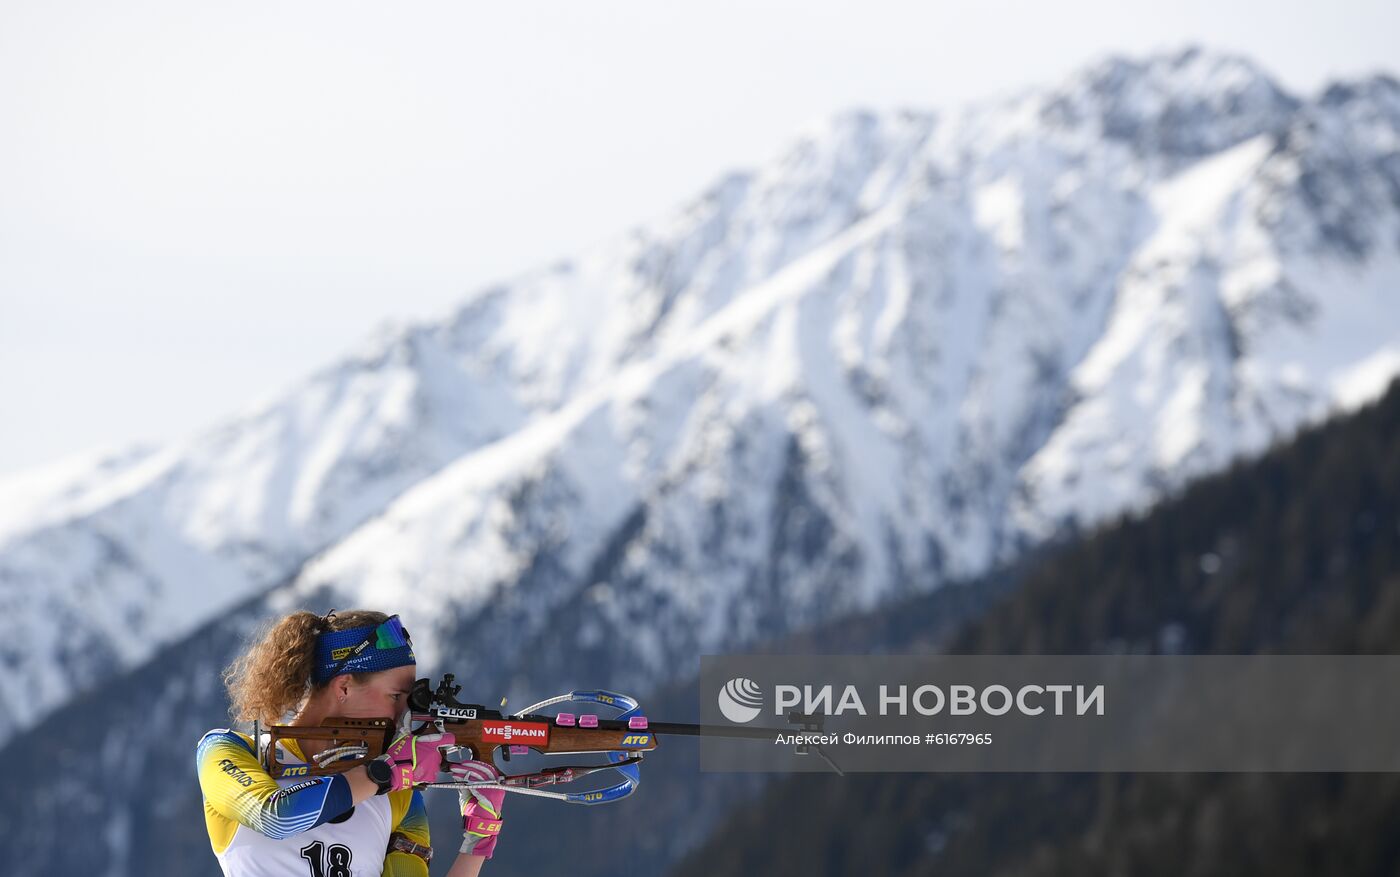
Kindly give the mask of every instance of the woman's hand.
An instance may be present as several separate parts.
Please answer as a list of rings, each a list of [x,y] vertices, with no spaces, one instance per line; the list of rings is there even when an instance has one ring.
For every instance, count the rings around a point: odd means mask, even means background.
[[[462,853],[487,858],[492,856],[503,823],[501,811],[506,792],[501,789],[481,788],[459,789],[459,801],[463,818],[463,836]],[[450,770],[455,780],[461,782],[488,782],[501,779],[501,775],[491,763],[474,760],[450,765]]]
[[[404,734],[394,742],[380,759],[388,762],[392,771],[390,791],[397,791],[410,787],[415,783],[435,782],[442,766],[440,747],[455,745],[455,736],[450,733],[432,733],[421,735]]]

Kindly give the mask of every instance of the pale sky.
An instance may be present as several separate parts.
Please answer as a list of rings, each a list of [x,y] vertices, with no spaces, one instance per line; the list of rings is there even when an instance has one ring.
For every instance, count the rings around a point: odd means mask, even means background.
[[[763,163],[807,124],[849,106],[934,108],[1048,83],[1110,52],[1139,54],[1196,44],[1250,55],[1296,93],[1309,94],[1330,79],[1397,70],[1395,2],[878,2],[563,2],[537,3],[124,0],[120,3],[0,0],[0,474],[80,452],[178,438],[294,381],[352,347],[383,321],[436,317],[473,288],[570,254],[676,207],[728,170]]]

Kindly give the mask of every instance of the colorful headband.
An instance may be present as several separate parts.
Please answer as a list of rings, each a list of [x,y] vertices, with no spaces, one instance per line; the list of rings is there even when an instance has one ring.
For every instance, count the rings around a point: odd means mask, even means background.
[[[316,643],[316,656],[313,680],[318,686],[343,673],[361,673],[374,672],[416,663],[409,635],[402,625],[398,616],[394,615],[378,625],[329,632],[318,635]]]

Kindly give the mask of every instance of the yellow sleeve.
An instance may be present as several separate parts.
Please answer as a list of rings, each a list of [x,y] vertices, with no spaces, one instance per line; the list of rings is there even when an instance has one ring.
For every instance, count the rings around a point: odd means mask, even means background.
[[[427,849],[431,848],[426,809],[421,790],[406,790],[389,793],[393,824],[392,832],[402,836],[412,843]],[[428,877],[428,866],[426,860],[418,855],[391,849],[386,856],[382,877]]]
[[[305,831],[338,816],[351,808],[353,801],[348,779],[340,775],[311,778],[284,788],[280,787],[257,761],[250,738],[226,728],[207,733],[199,742],[196,759],[210,840],[216,852],[226,849],[239,825],[253,829],[270,838],[280,839]]]

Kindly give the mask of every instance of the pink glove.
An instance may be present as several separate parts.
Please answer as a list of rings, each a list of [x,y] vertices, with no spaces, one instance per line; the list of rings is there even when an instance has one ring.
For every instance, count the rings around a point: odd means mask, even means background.
[[[442,757],[439,747],[455,745],[455,736],[450,733],[433,733],[422,735],[403,734],[392,744],[381,758],[388,761],[393,772],[391,791],[397,791],[411,787],[415,783],[435,782],[442,765]]]
[[[463,853],[491,858],[503,823],[501,811],[506,792],[501,789],[473,788],[459,790],[459,800],[463,817],[463,843],[460,849]],[[450,765],[454,780],[461,782],[495,781],[502,776],[491,764],[481,761],[469,761]]]

